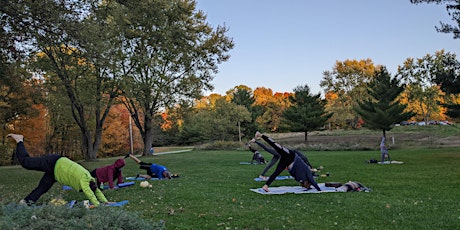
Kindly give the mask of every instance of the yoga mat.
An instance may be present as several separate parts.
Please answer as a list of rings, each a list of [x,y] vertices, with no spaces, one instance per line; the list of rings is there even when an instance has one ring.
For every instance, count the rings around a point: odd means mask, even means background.
[[[141,177],[127,177],[124,179],[128,180],[132,180],[143,181],[148,179]],[[159,180],[159,178],[153,178],[153,177],[149,180]]]
[[[119,184],[113,187],[116,188],[122,188],[134,185],[136,183],[134,182],[126,182]],[[72,187],[65,185],[61,188],[64,190],[72,190]],[[104,189],[109,189],[109,185],[104,185]]]
[[[269,187],[269,192],[265,192],[262,188],[251,189],[249,190],[257,193],[266,195],[279,194],[284,194],[291,193],[295,194],[316,193],[337,192],[341,192],[336,190],[336,188],[332,187],[327,187],[326,188],[325,183],[319,183],[318,186],[320,187],[321,191],[316,190],[312,185],[310,189],[309,189],[299,186],[287,186],[273,187]]]
[[[117,207],[124,206],[124,205],[129,203],[129,201],[128,200],[125,200],[121,201],[113,203],[108,204],[105,206],[110,206]],[[73,208],[77,202],[76,200],[72,200],[66,205],[70,208]],[[82,201],[81,203],[83,203]]]
[[[378,164],[401,164],[405,163],[401,161],[384,161],[383,163],[380,161],[379,160]]]
[[[277,176],[275,180],[280,180],[293,179],[293,177],[291,176]],[[267,181],[268,179],[268,178],[267,176],[267,180],[265,180],[261,178],[257,177],[259,178],[254,178],[255,181]]]
[[[107,206],[115,206],[117,207],[124,206],[124,205],[129,203],[129,202],[128,200],[125,200],[117,202],[109,204],[105,205]]]
[[[239,162],[239,164],[248,165],[266,165],[262,163],[253,162],[255,163],[247,162]]]

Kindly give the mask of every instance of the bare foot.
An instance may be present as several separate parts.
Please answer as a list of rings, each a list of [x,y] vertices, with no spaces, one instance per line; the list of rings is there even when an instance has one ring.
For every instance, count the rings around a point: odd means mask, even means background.
[[[268,180],[268,177],[260,175],[259,178],[265,181]]]
[[[269,192],[268,186],[266,185],[265,184],[262,188],[265,192]]]
[[[23,142],[24,138],[23,135],[17,134],[8,134],[7,137],[10,137],[16,141],[16,143]]]
[[[255,138],[258,139],[262,137],[262,135],[258,130],[255,134]]]

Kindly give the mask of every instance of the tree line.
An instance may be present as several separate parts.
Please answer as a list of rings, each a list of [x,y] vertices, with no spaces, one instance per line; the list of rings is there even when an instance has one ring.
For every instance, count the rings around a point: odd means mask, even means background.
[[[0,79],[0,118],[3,124],[1,131],[3,144],[7,132],[25,133],[32,152],[42,154],[51,152],[92,160],[100,156],[125,154],[130,148],[129,128],[133,123],[134,146],[143,154],[148,154],[150,146],[177,145],[192,145],[217,141],[246,141],[256,130],[275,132],[304,132],[306,142],[308,132],[320,129],[355,129],[364,126],[383,131],[383,136],[395,123],[408,119],[421,120],[458,118],[458,88],[459,63],[454,54],[442,50],[419,58],[408,58],[393,77],[383,65],[374,65],[371,59],[337,61],[331,70],[324,71],[321,83],[325,95],[311,93],[308,84],[300,85],[291,92],[278,93],[263,87],[252,89],[243,85],[235,86],[224,95],[214,94],[203,97],[202,92],[212,89],[211,81],[217,72],[219,64],[229,59],[229,52],[234,46],[232,39],[226,35],[228,29],[224,26],[210,27],[202,11],[196,9],[196,1],[170,0],[148,1],[98,1],[45,0],[35,1],[6,2],[1,6]]]

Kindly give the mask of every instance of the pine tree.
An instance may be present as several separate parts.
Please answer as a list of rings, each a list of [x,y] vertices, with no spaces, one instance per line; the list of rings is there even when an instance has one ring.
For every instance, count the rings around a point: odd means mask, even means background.
[[[283,112],[284,119],[286,123],[290,128],[291,131],[305,132],[305,142],[307,142],[307,135],[309,131],[313,131],[323,126],[328,119],[333,115],[325,111],[325,100],[321,100],[320,94],[313,95],[310,93],[310,89],[307,84],[304,86],[299,86],[294,89],[294,95],[289,96],[289,100],[291,101],[292,105]]]
[[[364,126],[376,130],[382,130],[384,138],[386,136],[385,132],[391,130],[394,126],[394,124],[410,118],[415,115],[413,112],[404,112],[407,106],[399,103],[397,99],[405,87],[401,85],[399,79],[393,77],[393,80],[385,67],[382,67],[375,71],[373,79],[368,83],[368,87],[367,91],[371,98],[357,103],[359,105],[354,109],[361,117],[365,121]]]

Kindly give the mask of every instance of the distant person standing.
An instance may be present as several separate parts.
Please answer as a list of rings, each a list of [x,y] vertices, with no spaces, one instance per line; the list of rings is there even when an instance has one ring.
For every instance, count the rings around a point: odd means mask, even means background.
[[[381,163],[385,163],[384,162],[387,157],[390,162],[391,164],[391,159],[389,154],[388,149],[385,145],[385,137],[382,137],[381,143],[380,143],[381,159]]]

